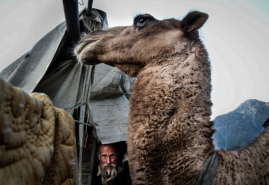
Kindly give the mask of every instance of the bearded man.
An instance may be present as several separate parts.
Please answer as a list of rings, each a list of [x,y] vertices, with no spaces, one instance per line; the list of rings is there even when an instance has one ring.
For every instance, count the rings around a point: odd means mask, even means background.
[[[115,144],[102,144],[98,149],[98,153],[97,153],[99,161],[98,169],[93,171],[93,177],[92,184],[95,185],[129,185],[133,184],[131,182],[128,164],[128,157],[127,153],[123,156],[122,165],[118,164],[118,151]]]

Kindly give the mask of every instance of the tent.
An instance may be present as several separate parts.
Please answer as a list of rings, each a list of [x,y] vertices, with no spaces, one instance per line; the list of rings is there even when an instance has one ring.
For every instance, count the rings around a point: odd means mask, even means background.
[[[89,164],[86,171],[90,172],[88,176],[87,185],[91,183],[91,173],[97,140],[105,144],[126,141],[127,137],[128,112],[129,108],[129,97],[134,79],[121,72],[116,68],[102,64],[94,66],[90,66],[79,63],[73,53],[73,48],[78,40],[72,38],[72,31],[68,25],[68,16],[70,16],[66,10],[66,21],[60,24],[38,41],[32,49],[3,70],[0,74],[4,79],[16,87],[22,88],[26,93],[39,92],[47,94],[52,101],[54,106],[64,109],[75,119],[76,125],[76,130],[78,162],[78,184],[82,184],[82,172],[83,148],[90,142],[91,155]],[[85,9],[79,13],[79,29],[82,30],[81,35],[86,32],[87,33],[91,31],[108,27],[106,13],[97,9],[90,9]],[[77,3],[74,1],[69,1],[73,10]],[[93,134],[90,137],[90,130]],[[75,12],[79,9],[75,7]]]

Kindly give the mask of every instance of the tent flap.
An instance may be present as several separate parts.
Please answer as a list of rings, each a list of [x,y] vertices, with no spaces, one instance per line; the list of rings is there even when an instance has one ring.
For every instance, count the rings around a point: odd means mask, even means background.
[[[79,121],[95,127],[96,133],[99,140],[103,143],[109,143],[122,141],[126,141],[127,137],[127,131],[129,107],[129,96],[131,92],[132,84],[135,79],[127,76],[116,68],[103,64],[92,66],[86,66],[78,62],[76,58],[71,53],[74,43],[70,42],[66,32],[66,24],[63,22],[47,34],[40,40],[36,44],[31,51],[27,53],[14,62],[1,72],[0,75],[13,85],[21,88],[28,93],[35,92],[39,92],[47,94],[52,101],[54,106],[64,109],[73,116],[74,109],[79,109],[80,112],[78,118]],[[87,16],[84,9],[80,14],[80,21],[82,29],[86,32],[108,27],[106,15],[102,10],[93,9],[92,15]]]
[[[39,82],[47,70],[59,46],[63,36],[65,33],[65,23],[62,23],[51,31],[40,40],[37,43],[28,54],[25,56],[11,73],[7,81],[16,87],[22,88],[25,92],[31,93]],[[2,75],[1,71],[0,75]]]

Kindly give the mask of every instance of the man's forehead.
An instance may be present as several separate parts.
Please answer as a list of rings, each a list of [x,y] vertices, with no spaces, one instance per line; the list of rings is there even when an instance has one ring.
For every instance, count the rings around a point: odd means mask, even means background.
[[[100,150],[101,155],[103,153],[117,153],[117,150],[115,146],[113,145],[101,145]]]

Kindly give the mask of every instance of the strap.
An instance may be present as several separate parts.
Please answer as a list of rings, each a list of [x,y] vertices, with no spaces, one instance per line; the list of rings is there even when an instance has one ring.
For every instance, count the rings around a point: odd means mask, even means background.
[[[209,156],[204,162],[199,171],[197,175],[193,181],[191,185],[212,185],[215,178],[217,174],[217,172],[219,161],[218,155],[215,152]]]

